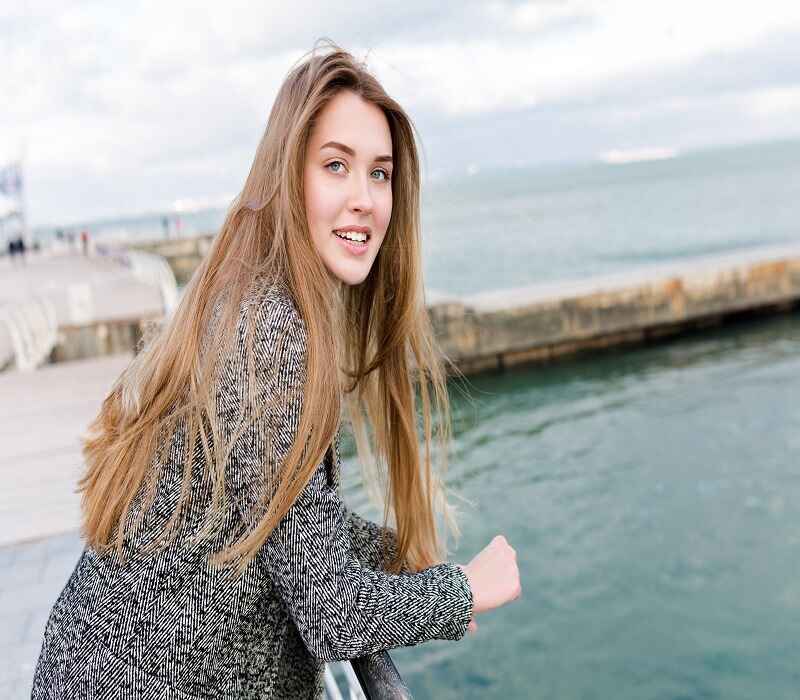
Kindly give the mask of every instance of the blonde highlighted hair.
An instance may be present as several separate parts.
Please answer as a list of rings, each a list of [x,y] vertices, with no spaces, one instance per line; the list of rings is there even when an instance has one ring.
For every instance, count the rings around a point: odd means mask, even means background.
[[[344,410],[349,417],[366,483],[372,496],[384,502],[384,523],[393,516],[397,537],[397,555],[386,570],[420,570],[444,560],[447,554],[435,520],[440,511],[448,530],[459,536],[454,509],[448,504],[443,481],[451,432],[445,358],[437,347],[426,308],[422,275],[420,221],[420,169],[414,126],[404,110],[351,54],[328,41],[328,52],[317,46],[291,69],[277,95],[243,189],[232,204],[212,246],[191,279],[173,315],[135,357],[106,398],[83,443],[86,470],[80,482],[84,536],[99,552],[122,546],[135,495],[147,491],[146,503],[151,502],[157,484],[156,457],[180,419],[186,424],[181,499],[165,529],[165,536],[174,537],[190,490],[197,440],[202,445],[211,492],[208,523],[216,522],[225,503],[225,445],[217,444],[220,432],[214,406],[216,366],[233,340],[240,304],[256,282],[282,283],[290,293],[307,330],[307,362],[301,421],[270,507],[257,526],[217,554],[217,562],[247,564],[308,482],[338,430]],[[305,151],[316,116],[342,90],[352,91],[383,110],[389,125],[393,149],[392,214],[386,235],[369,275],[361,285],[335,287],[313,244],[305,213],[303,179]],[[433,468],[433,452],[438,446],[439,469]]]

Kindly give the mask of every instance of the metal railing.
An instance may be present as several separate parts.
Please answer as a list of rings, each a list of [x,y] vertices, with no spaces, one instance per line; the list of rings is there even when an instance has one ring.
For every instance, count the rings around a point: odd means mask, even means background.
[[[57,341],[57,315],[52,301],[41,295],[22,301],[8,302],[0,308],[0,369],[12,362],[19,371],[31,371],[46,361]]]
[[[349,661],[337,662],[337,666],[344,672],[347,683],[348,700],[412,700],[412,695],[402,679],[387,651],[380,651]],[[343,700],[344,697],[337,684],[330,665],[325,669],[325,692],[328,700]]]
[[[158,287],[161,294],[164,310],[167,315],[175,308],[179,299],[177,284],[174,274],[166,259],[158,255],[140,251],[126,250],[122,258],[129,267],[136,278],[143,282]]]

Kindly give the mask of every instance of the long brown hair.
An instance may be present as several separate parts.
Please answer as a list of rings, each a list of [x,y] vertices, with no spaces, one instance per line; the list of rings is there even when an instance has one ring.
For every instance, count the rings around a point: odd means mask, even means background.
[[[216,555],[217,562],[247,564],[303,489],[334,438],[345,409],[352,427],[363,475],[371,496],[383,502],[385,524],[393,514],[397,537],[397,556],[386,568],[419,570],[444,560],[447,555],[437,529],[436,514],[441,511],[446,527],[458,537],[455,509],[446,501],[444,484],[451,427],[444,359],[436,344],[426,308],[422,276],[420,221],[420,166],[412,121],[360,61],[328,40],[329,51],[319,51],[318,44],[291,69],[277,95],[243,189],[231,206],[213,245],[188,284],[176,310],[117,380],[82,444],[87,468],[78,486],[82,494],[83,533],[89,544],[104,552],[115,542],[120,553],[135,495],[146,490],[151,504],[157,479],[153,459],[180,419],[186,422],[181,498],[165,530],[173,538],[190,491],[197,439],[201,442],[212,493],[209,523],[225,504],[225,445],[209,449],[207,436],[220,437],[214,409],[214,365],[233,338],[240,303],[256,280],[280,280],[290,292],[307,330],[307,364],[300,426],[269,508],[255,527]],[[335,287],[311,239],[305,212],[303,182],[305,150],[315,119],[328,102],[341,90],[350,90],[382,109],[389,124],[393,151],[392,214],[384,241],[367,278],[360,285]],[[219,323],[206,347],[210,323]],[[438,452],[439,470],[433,470],[433,451]]]

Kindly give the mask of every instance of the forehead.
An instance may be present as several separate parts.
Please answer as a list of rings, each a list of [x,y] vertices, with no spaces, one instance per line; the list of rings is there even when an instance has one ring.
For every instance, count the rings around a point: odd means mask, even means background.
[[[367,157],[392,152],[392,142],[388,122],[382,110],[378,107],[350,91],[345,90],[336,95],[321,111],[311,131],[310,146],[316,150],[323,144],[331,140],[343,143],[354,148],[358,157]]]

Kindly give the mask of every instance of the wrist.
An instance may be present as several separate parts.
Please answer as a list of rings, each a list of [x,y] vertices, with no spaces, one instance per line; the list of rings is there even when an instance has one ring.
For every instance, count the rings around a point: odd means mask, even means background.
[[[472,587],[472,578],[469,570],[467,565],[460,564],[456,564],[462,571],[467,579],[471,589]]]

